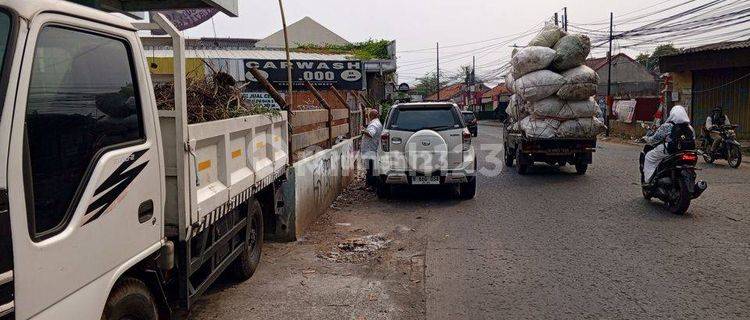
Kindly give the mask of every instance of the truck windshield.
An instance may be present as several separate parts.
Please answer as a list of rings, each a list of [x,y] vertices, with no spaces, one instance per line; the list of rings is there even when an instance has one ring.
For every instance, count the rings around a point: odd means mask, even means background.
[[[7,50],[9,42],[12,24],[11,16],[4,10],[0,8],[0,75],[3,75],[0,78],[0,100],[4,100],[6,83],[5,79],[7,79],[5,76],[6,70],[5,66]],[[0,111],[2,111],[2,104],[0,104]]]
[[[410,131],[417,131],[427,129],[438,131],[454,129],[462,127],[461,122],[452,108],[438,107],[440,108],[422,107],[414,108],[400,108],[395,111],[389,124],[389,129],[393,130]]]

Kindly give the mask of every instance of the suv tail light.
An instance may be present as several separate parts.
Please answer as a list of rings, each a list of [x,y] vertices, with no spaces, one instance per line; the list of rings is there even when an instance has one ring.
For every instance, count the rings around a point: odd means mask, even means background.
[[[385,152],[389,152],[390,150],[390,134],[386,132],[384,132],[381,136],[381,146],[383,151]]]
[[[470,149],[471,145],[471,136],[472,138],[470,131],[466,128],[465,127],[462,134],[463,150],[463,151],[467,151]]]

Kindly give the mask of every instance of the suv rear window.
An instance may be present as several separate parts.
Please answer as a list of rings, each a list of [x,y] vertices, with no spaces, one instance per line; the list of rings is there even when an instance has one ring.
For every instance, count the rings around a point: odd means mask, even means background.
[[[474,113],[463,113],[463,116],[466,121],[470,121],[475,119],[475,117]]]
[[[462,123],[453,108],[447,107],[408,107],[406,108],[399,108],[395,109],[389,122],[388,129],[404,131],[418,131],[428,129],[438,131],[462,128]]]

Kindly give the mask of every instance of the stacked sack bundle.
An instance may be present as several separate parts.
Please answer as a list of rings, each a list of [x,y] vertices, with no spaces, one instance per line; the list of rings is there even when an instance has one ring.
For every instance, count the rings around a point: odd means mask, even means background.
[[[535,138],[593,138],[603,130],[604,124],[596,118],[598,106],[592,96],[596,94],[599,78],[596,72],[584,64],[591,48],[590,40],[586,35],[568,34],[555,26],[547,26],[523,49],[514,53],[511,61],[512,69],[506,77],[506,84],[513,93],[507,111],[513,123],[511,129],[524,131],[527,136]]]

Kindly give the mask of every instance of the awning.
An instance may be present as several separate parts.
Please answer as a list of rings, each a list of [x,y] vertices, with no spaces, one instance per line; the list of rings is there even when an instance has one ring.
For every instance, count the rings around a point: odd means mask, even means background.
[[[155,11],[166,10],[184,9],[207,8],[216,8],[228,15],[233,17],[237,17],[239,13],[238,8],[238,0],[68,0],[73,2],[108,11],[125,12]]]

